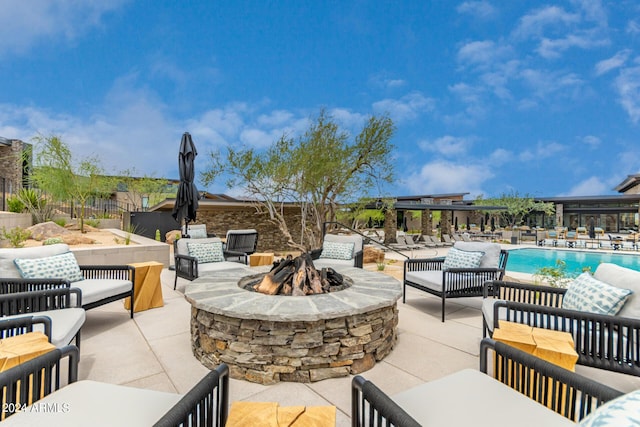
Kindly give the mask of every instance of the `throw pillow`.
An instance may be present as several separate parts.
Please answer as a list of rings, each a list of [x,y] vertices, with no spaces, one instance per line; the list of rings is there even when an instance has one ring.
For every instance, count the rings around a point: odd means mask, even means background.
[[[447,254],[444,261],[443,266],[444,269],[457,268],[479,268],[481,260],[485,252],[473,251],[465,251],[455,248],[451,248]]]
[[[76,259],[72,252],[67,252],[62,254],[39,258],[25,259],[16,258],[14,262],[23,278],[60,278],[68,280],[72,282],[83,280],[83,276]]]
[[[632,294],[631,290],[614,287],[596,279],[589,273],[585,272],[573,280],[570,284],[563,298],[562,308],[607,315],[616,315],[622,308],[627,299]]]
[[[353,257],[354,245],[353,241],[348,243],[325,241],[323,244],[322,250],[320,258],[325,258],[343,260],[351,260]]]
[[[208,237],[205,229],[201,228],[195,228],[197,229],[192,229],[188,230],[188,232],[189,236],[193,239],[202,238],[206,238]]]
[[[222,242],[210,242],[204,243],[188,242],[187,244],[189,256],[195,257],[198,261],[198,263],[219,262],[224,261],[224,257],[222,245]]]
[[[599,407],[587,417],[580,422],[578,426],[585,427],[611,427],[640,425],[640,390],[636,390],[610,401]]]

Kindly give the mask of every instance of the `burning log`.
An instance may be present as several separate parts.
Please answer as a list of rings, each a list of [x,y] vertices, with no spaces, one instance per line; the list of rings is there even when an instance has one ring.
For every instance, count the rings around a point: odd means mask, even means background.
[[[255,291],[270,295],[290,295],[297,296],[326,293],[336,289],[342,289],[343,281],[343,277],[334,270],[330,268],[326,268],[319,272],[315,267],[309,254],[306,253],[294,258],[290,256],[276,263],[269,273],[264,276],[261,281],[254,286]]]

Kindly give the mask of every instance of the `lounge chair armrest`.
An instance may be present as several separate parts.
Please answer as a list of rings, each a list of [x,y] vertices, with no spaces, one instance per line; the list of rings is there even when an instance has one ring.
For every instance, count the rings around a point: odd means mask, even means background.
[[[135,280],[135,267],[128,265],[81,265],[80,269],[85,279],[113,279],[128,280],[133,283]]]
[[[17,318],[5,319],[0,319],[0,337],[2,339],[13,336],[21,335],[29,332],[33,332],[33,326],[39,324],[43,325],[45,335],[48,337],[49,342],[51,342],[51,319],[46,316],[39,316],[25,316]]]
[[[185,255],[176,254],[174,257],[174,262],[176,274],[176,277],[180,277],[192,281],[198,277],[198,263],[197,258],[191,256]]]
[[[624,394],[610,387],[562,368],[511,346],[486,338],[481,341],[480,352],[480,370],[490,375],[515,390],[548,407],[563,416],[575,422],[580,421],[599,406]],[[552,396],[557,389],[562,389],[564,395],[570,402]],[[538,390],[539,392],[532,395],[529,390]]]
[[[154,427],[171,427],[179,425],[189,425],[189,420],[197,420],[202,425],[225,426],[228,414],[229,384],[229,369],[225,363],[219,365],[216,369],[211,371],[190,390],[166,413],[154,424]]]
[[[40,279],[9,278],[8,278],[0,278],[0,294],[7,294],[19,292],[37,291],[38,290],[61,288],[69,288],[70,284],[69,280],[52,278]]]
[[[440,258],[417,259],[409,259],[404,262],[404,269],[405,273],[408,271],[425,271],[442,270],[442,266],[444,262],[444,257],[438,257]]]
[[[242,258],[244,264],[247,264],[248,255],[244,252],[231,250],[226,250],[226,248],[223,252],[225,260],[229,258]]]
[[[352,396],[351,400],[352,408],[352,425],[359,427],[378,425],[391,425],[407,427],[418,427],[421,425],[386,394],[371,382],[358,375],[352,379]],[[382,422],[386,419],[386,423]]]
[[[6,371],[0,373],[0,388],[4,389],[4,401],[14,403],[16,405],[3,405],[2,414],[7,417],[15,413],[17,409],[22,408],[50,394],[59,389],[61,384],[69,384],[77,381],[78,371],[79,352],[76,346],[71,345],[60,348],[56,348],[40,356],[22,363]],[[68,369],[61,369],[61,361],[68,357]],[[66,381],[62,376],[63,372],[67,372]],[[32,395],[33,401],[29,401]]]
[[[540,285],[511,282],[507,281],[495,280],[484,284],[484,298],[491,297],[497,298],[503,300],[542,305],[556,307],[560,307],[562,303],[562,298],[566,292],[566,289]]]
[[[28,313],[33,313],[50,310],[69,308],[77,308],[82,306],[81,295],[81,290],[77,288],[58,288],[56,289],[48,289],[36,291],[0,295],[0,316],[12,315]]]
[[[354,267],[361,268],[363,268],[364,251],[363,250],[356,252],[354,255]]]

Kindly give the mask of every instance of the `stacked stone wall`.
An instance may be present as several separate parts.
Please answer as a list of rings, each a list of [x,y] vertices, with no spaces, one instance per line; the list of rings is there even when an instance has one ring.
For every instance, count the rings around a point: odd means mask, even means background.
[[[229,366],[231,377],[267,385],[281,381],[298,382],[311,382],[361,373],[371,368],[392,350],[397,338],[398,310],[395,304],[368,312],[332,319],[312,321],[274,321],[233,318],[193,308],[191,322],[192,345],[194,354],[204,365],[212,369],[223,362]]]

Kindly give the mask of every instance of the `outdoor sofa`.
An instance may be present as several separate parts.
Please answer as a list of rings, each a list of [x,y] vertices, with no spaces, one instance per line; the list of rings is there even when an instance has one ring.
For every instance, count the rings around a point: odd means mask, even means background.
[[[587,424],[602,417],[615,422],[616,405],[626,405],[636,418],[640,412],[640,391],[624,395],[619,391],[567,370],[508,345],[485,338],[480,345],[480,371],[466,369],[405,391],[390,397],[369,381],[358,375],[352,379],[352,425],[356,427],[390,425],[401,427],[470,425],[491,427],[510,426],[570,426],[577,422],[582,421]],[[605,425],[626,425],[618,423]]]
[[[600,263],[592,277],[589,272],[584,273],[574,280],[567,289],[547,286],[500,281],[488,281],[484,287],[484,298],[482,307],[483,319],[483,335],[492,335],[500,320],[526,324],[530,326],[569,332],[573,336],[579,364],[637,376],[640,376],[640,272],[609,263]],[[623,299],[621,308],[613,305],[615,298]],[[616,312],[602,313],[610,305],[612,310],[620,309]]]
[[[221,239],[217,237],[192,239],[188,238],[181,238],[174,241],[174,252],[175,270],[174,289],[176,289],[178,277],[183,278],[191,281],[199,277],[199,274],[237,268],[243,268],[245,263],[241,263],[233,261],[227,261],[227,259],[233,259],[237,260],[244,259],[247,255],[243,252],[237,252],[224,249]]]
[[[491,280],[499,280],[503,278],[508,257],[508,252],[501,249],[500,245],[495,243],[475,242],[456,242],[445,257],[422,259],[409,259],[404,262],[403,283],[403,303],[406,302],[406,291],[409,286],[440,297],[442,306],[442,322],[445,322],[445,299],[452,298],[482,296],[484,282]]]
[[[78,381],[78,349],[74,346],[67,346],[61,349],[56,349],[0,373],[0,396],[3,402],[2,417],[7,425],[71,425],[156,426],[223,426],[226,422],[228,407],[228,368],[223,363],[211,371],[184,395],[142,389],[87,380]],[[34,396],[30,402],[28,396]]]
[[[82,308],[87,310],[121,299],[129,297],[134,300],[135,267],[127,265],[79,265],[66,243],[24,248],[0,248],[0,294],[45,290],[64,287],[72,287],[80,289],[82,296]],[[130,317],[133,318],[133,304],[131,304]]]

